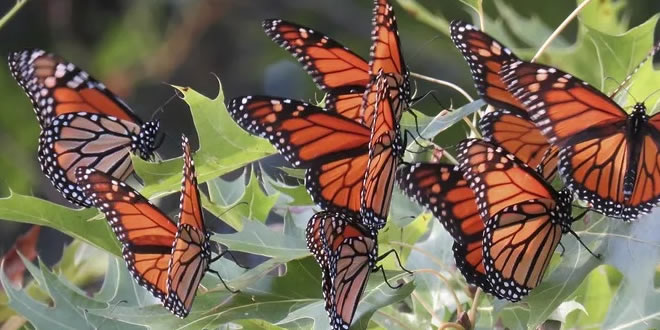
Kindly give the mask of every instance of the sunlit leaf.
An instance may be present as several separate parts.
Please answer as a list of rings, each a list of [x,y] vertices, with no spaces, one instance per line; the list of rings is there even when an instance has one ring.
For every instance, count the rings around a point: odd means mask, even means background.
[[[219,93],[214,99],[210,99],[190,88],[184,87],[174,87],[183,95],[183,99],[190,108],[199,139],[200,149],[193,155],[195,162],[198,182],[202,183],[239,168],[249,163],[276,152],[267,140],[252,136],[239,127],[229,115],[225,105],[221,86],[219,82]],[[132,159],[137,173],[146,184],[141,193],[149,197],[159,196],[178,191],[180,187],[182,160],[178,158],[155,163],[144,161],[133,155]]]

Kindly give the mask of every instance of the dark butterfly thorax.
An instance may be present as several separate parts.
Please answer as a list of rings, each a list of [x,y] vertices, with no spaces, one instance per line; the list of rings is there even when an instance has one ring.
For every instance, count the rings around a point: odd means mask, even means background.
[[[644,135],[649,134],[653,134],[654,129],[649,129],[648,123],[649,117],[646,113],[646,106],[642,103],[636,103],[634,106],[634,111],[627,117],[625,128],[628,139],[628,147],[629,149],[627,162],[628,166],[624,179],[623,190],[624,196],[624,200],[628,201],[631,197],[634,189],[637,175],[637,170],[639,157],[642,150]],[[656,133],[655,136],[656,140],[660,140]]]
[[[556,212],[556,218],[552,218],[557,220],[562,229],[563,234],[570,232],[570,227],[573,221],[572,212],[573,193],[569,189],[565,188],[557,192],[556,206],[552,212]]]
[[[156,140],[159,130],[160,123],[157,119],[152,121],[147,121],[141,125],[139,134],[131,136],[132,141],[131,148],[131,152],[136,153],[144,160],[152,160],[154,156],[154,151],[159,147],[162,142],[162,139]]]

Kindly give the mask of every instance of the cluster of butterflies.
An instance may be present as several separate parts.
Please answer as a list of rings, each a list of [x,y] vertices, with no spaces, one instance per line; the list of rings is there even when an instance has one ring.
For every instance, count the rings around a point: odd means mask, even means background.
[[[31,100],[41,128],[39,141],[38,158],[42,171],[65,197],[74,204],[84,207],[96,207],[104,213],[122,246],[122,255],[130,272],[138,282],[160,300],[166,308],[179,317],[186,317],[190,311],[197,288],[206,271],[216,273],[224,285],[218,272],[210,268],[210,264],[221,257],[223,253],[213,258],[211,254],[210,233],[206,231],[190,146],[186,137],[182,137],[184,163],[178,224],[123,181],[134,172],[129,153],[135,153],[145,160],[151,160],[160,143],[158,136],[159,121],[142,122],[127,105],[86,72],[57,56],[38,49],[32,49],[9,54],[9,65],[12,74]]]
[[[648,116],[644,104],[638,103],[629,115],[609,97],[575,77],[554,67],[523,61],[502,44],[471,25],[455,20],[450,27],[451,39],[468,62],[479,96],[496,109],[482,116],[479,127],[485,139],[466,139],[457,146],[458,165],[436,163],[404,163],[407,135],[400,130],[400,119],[413,102],[409,72],[404,61],[393,8],[386,0],[375,0],[370,58],[369,62],[319,31],[278,19],[265,20],[263,26],[266,34],[295,57],[327,96],[322,107],[286,98],[256,95],[233,98],[227,109],[236,123],[248,132],[267,138],[294,167],[306,169],[305,184],[314,202],[324,210],[312,216],[307,227],[307,246],[322,269],[322,289],[332,328],[349,328],[370,274],[383,269],[377,263],[390,252],[378,256],[377,232],[385,226],[395,182],[413,199],[431,211],[455,240],[453,248],[457,266],[468,282],[501,299],[519,301],[538,285],[563,234],[572,233],[571,224],[586,213],[573,217],[573,196],[588,203],[589,209],[627,221],[649,212],[660,200],[660,115]],[[97,207],[104,213],[123,248],[123,256],[133,276],[177,316],[184,317],[190,312],[197,287],[211,263],[223,255],[212,257],[209,235],[205,228],[190,147],[183,136],[184,167],[178,224],[122,181],[133,173],[130,152],[150,161],[159,145],[157,121],[142,122],[122,101],[84,71],[58,57],[40,50],[28,50],[9,54],[10,71],[32,101],[41,129],[38,157],[43,172],[70,202],[85,207]],[[558,191],[550,184],[557,173],[566,186]]]

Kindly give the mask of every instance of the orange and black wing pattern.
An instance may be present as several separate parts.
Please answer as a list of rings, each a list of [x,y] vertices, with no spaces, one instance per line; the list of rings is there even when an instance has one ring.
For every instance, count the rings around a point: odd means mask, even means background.
[[[184,154],[184,163],[178,230],[172,248],[168,276],[168,296],[163,305],[177,316],[184,318],[190,312],[197,289],[210,263],[211,253],[208,235],[205,228],[200,198],[190,146],[187,137],[182,136],[182,147]]]
[[[170,263],[173,242],[177,232],[177,225],[144,197],[124,183],[100,171],[90,168],[79,167],[76,171],[77,182],[82,188],[84,193],[95,206],[104,213],[118,239],[122,243],[123,257],[129,270],[138,283],[163,302],[167,296],[168,267]]]
[[[294,167],[307,169],[306,178],[306,186],[314,201],[324,209],[339,210],[357,214],[360,210],[360,195],[362,190],[368,159],[368,148],[371,132],[369,128],[350,119],[300,101],[266,96],[246,96],[233,99],[230,103],[228,109],[233,119],[244,129],[251,133],[268,139]]]
[[[485,225],[478,211],[475,195],[457,166],[444,164],[426,163],[414,163],[400,167],[397,173],[397,182],[406,195],[430,211],[440,222],[455,240],[453,249],[457,267],[465,277],[468,283],[479,286],[487,293],[492,293],[491,285],[487,279],[483,261],[483,251],[482,244]]]
[[[37,158],[45,175],[49,178],[52,183],[68,200],[75,204],[89,208],[93,204],[83,196],[81,188],[76,183],[75,172],[77,168],[82,166],[96,169],[109,174],[119,180],[124,180],[134,171],[130,156],[131,151],[140,149],[139,143],[140,135],[135,134],[142,129],[131,122],[119,120],[113,117],[96,115],[92,113],[64,114],[55,118],[50,126],[42,130],[39,142],[39,148]],[[147,134],[156,134],[157,126],[147,130]],[[153,155],[152,149],[148,148],[149,158]]]
[[[489,104],[493,105],[494,107],[506,109],[513,111],[524,111],[525,106],[508,92],[507,85],[502,80],[500,73],[500,69],[506,62],[518,59],[512,51],[493,38],[482,32],[474,26],[460,21],[453,21],[450,26],[450,31],[451,39],[468,63],[470,68],[475,86],[480,97]]]
[[[389,82],[391,77],[383,75],[382,70],[377,79],[378,93],[376,104],[376,111],[371,123],[371,135],[369,145],[369,159],[365,174],[364,185],[361,198],[361,213],[364,223],[371,228],[381,229],[385,225],[389,210],[392,192],[395,181],[395,171],[403,155],[404,147],[399,134],[399,121],[401,114],[400,110],[403,104],[397,88],[391,89]]]
[[[630,220],[637,218],[640,213],[647,213],[660,199],[660,175],[658,160],[655,156],[660,144],[660,132],[646,114],[646,109],[643,104],[637,104],[632,114],[628,114],[610,98],[590,85],[569,74],[552,67],[520,61],[515,61],[502,68],[509,90],[528,107],[530,117],[551,143],[559,147],[559,172],[569,188],[575,192],[579,198],[589,202],[594,209],[609,216]]]
[[[460,143],[457,151],[461,170],[477,197],[477,204],[483,219],[489,219],[506,207],[528,200],[542,199],[557,200],[557,194],[553,187],[548,184],[537,172],[501,147],[484,140],[474,139],[468,139]]]
[[[328,94],[325,103],[325,108],[330,111],[336,111],[344,116],[361,122],[361,115],[362,97],[370,79],[369,74],[369,67],[367,61],[323,33],[304,26],[278,19],[268,19],[263,22],[263,29],[270,38],[292,54],[303,66],[307,72],[321,89]]]
[[[130,109],[127,105],[103,85],[81,69],[59,57],[39,49],[29,49],[10,53],[8,60],[11,73],[30,99],[42,128],[50,126],[55,117],[63,114],[83,112],[116,117],[120,120],[130,121],[139,126],[143,123]]]
[[[363,113],[364,123],[372,123],[373,118],[375,111],[375,102],[379,88],[374,88],[378,81],[378,77],[382,74],[386,75],[390,81],[390,88],[397,90],[398,96],[402,101],[402,107],[406,109],[411,101],[411,95],[409,77],[409,72],[404,61],[395,14],[393,8],[387,0],[375,0],[374,4],[372,40],[372,46],[370,52],[369,70],[371,81],[364,96],[365,104],[363,108]]]
[[[362,294],[365,288],[370,274],[375,267],[378,252],[375,232],[367,230],[361,226],[356,218],[340,213],[326,211],[315,214],[310,220],[307,230],[307,242],[308,246],[319,262],[323,275],[323,293],[332,329],[349,329]]]
[[[480,129],[484,137],[496,143],[514,155],[523,162],[539,171],[547,181],[551,181],[557,171],[557,164],[558,148],[551,146],[546,138],[531,120],[526,112],[519,110],[514,111],[505,109],[497,109],[487,113],[479,121]]]
[[[9,67],[13,76],[29,97],[42,129],[39,142],[38,160],[44,173],[58,190],[72,203],[86,207],[92,206],[90,201],[83,198],[81,189],[75,182],[75,170],[80,166],[90,167],[110,174],[122,181],[134,171],[130,159],[130,152],[135,152],[146,160],[151,159],[157,146],[156,137],[159,127],[158,121],[143,122],[130,110],[126,104],[86,72],[57,56],[38,49],[9,53]]]
[[[483,244],[483,256],[486,273],[495,295],[513,301],[518,301],[539,284],[563,233],[570,231],[572,194],[568,190],[556,191],[535,171],[502,148],[484,140],[468,139],[458,145],[458,155],[460,166],[466,180],[474,191],[482,218],[486,221]]]

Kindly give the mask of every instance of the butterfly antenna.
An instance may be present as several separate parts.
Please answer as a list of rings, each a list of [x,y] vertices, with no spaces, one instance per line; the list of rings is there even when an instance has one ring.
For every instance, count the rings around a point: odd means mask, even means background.
[[[235,204],[230,207],[217,216],[218,218],[229,212],[235,208],[241,205],[248,205],[248,203],[244,201]]]
[[[178,90],[175,90],[174,94],[171,96],[160,106],[153,112],[150,118],[150,121],[153,121],[159,113],[163,113],[164,111],[164,107],[169,104],[172,100],[176,98],[179,94]]]
[[[660,51],[660,42],[658,42],[651,50],[646,56],[633,70],[623,81],[611,94],[610,97],[612,97],[619,93],[622,88],[629,83],[632,77],[633,76],[637,73],[646,62],[650,59],[659,51]]]
[[[657,90],[652,93],[646,97],[642,103],[642,104],[646,104],[646,103],[650,97],[651,97],[659,92],[660,92],[660,88],[659,90]],[[653,110],[652,108],[651,110]]]
[[[378,257],[376,262],[378,262],[382,260],[392,253],[394,253],[398,264],[400,268],[406,272],[411,275],[414,273],[404,267],[401,262],[400,258],[397,251],[394,249],[390,249],[390,250]]]
[[[415,58],[419,56],[424,49],[428,47],[431,43],[440,38],[444,36],[439,34],[420,45],[414,52],[411,56],[407,57],[408,60],[412,62]]]
[[[227,290],[228,291],[234,294],[239,293],[240,293],[240,290],[235,290],[230,288],[219,273],[209,267],[207,267],[207,271],[212,273],[216,275],[219,278],[223,285]]]

